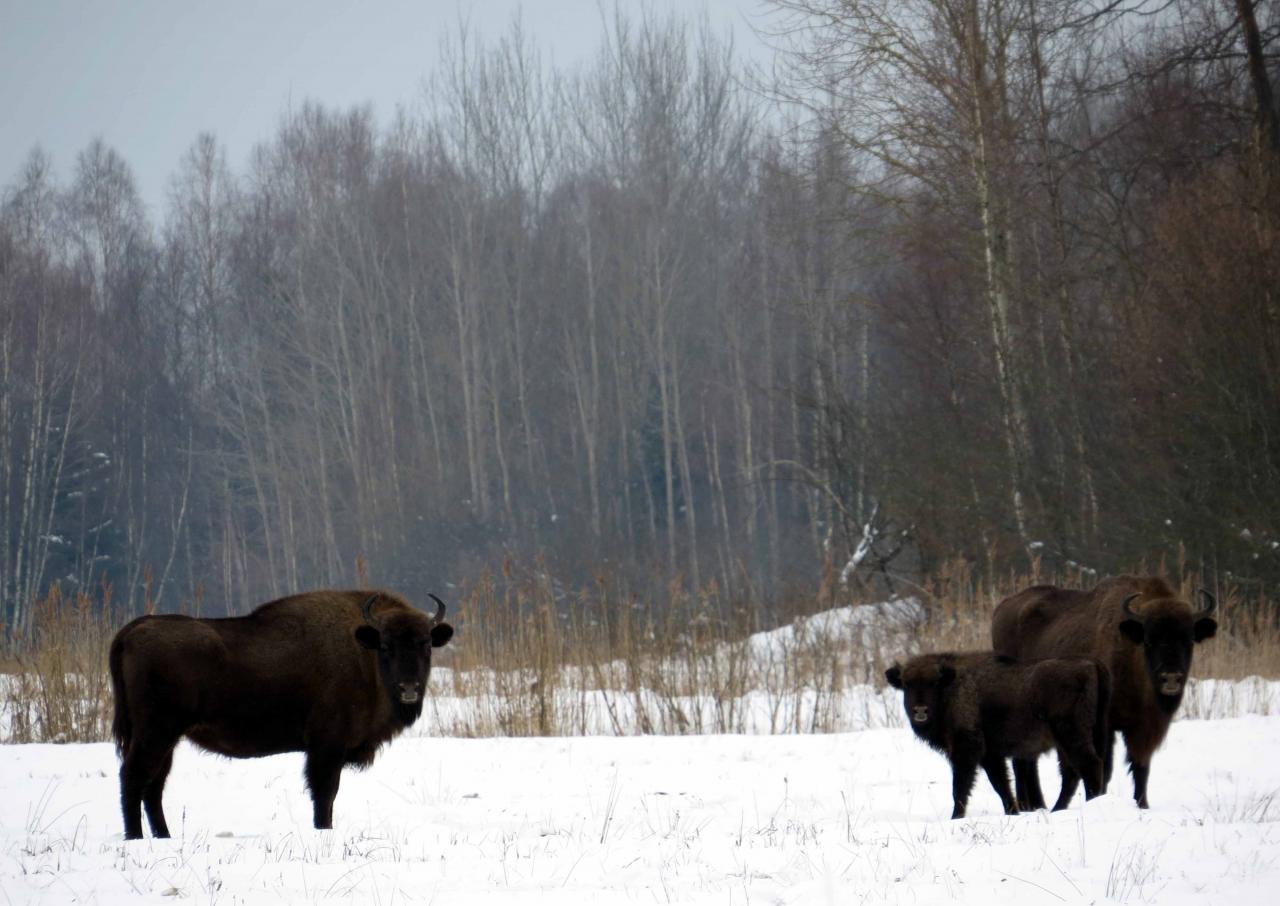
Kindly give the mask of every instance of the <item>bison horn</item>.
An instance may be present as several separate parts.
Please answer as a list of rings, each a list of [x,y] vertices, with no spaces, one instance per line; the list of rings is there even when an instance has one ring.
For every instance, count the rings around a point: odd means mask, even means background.
[[[1207,590],[1203,588],[1198,588],[1197,591],[1204,599],[1205,604],[1204,609],[1200,612],[1199,616],[1207,616],[1213,613],[1217,604],[1215,596]]]
[[[434,618],[437,623],[441,621],[445,614],[445,605],[443,601],[433,593],[427,593],[437,604],[438,608]]]
[[[1135,593],[1129,595],[1123,599],[1122,605],[1122,609],[1126,617],[1137,619],[1141,617],[1131,609],[1131,602],[1135,599],[1141,596],[1141,593]]]
[[[366,622],[373,625],[372,606],[379,596],[375,594],[369,597],[362,605],[362,613]]]

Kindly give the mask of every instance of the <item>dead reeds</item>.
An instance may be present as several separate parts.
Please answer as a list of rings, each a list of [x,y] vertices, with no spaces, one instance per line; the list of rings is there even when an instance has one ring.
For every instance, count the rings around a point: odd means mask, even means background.
[[[111,718],[110,678],[107,666],[107,651],[114,627],[110,617],[110,588],[105,586],[97,599],[83,592],[65,598],[56,586],[34,607],[30,630],[25,638],[13,641],[5,659],[9,667],[0,677],[0,742],[76,742],[99,741],[108,738]]]
[[[714,583],[693,592],[678,584],[636,590],[603,575],[584,588],[564,589],[539,563],[525,570],[507,563],[500,572],[485,574],[448,603],[458,631],[452,644],[438,652],[427,716],[414,732],[462,736],[510,736],[832,732],[899,724],[899,706],[880,679],[888,662],[915,651],[989,648],[990,613],[1005,592],[1045,580],[1080,586],[1093,582],[1088,576],[1011,575],[996,583],[981,581],[960,563],[948,565],[892,602],[860,601],[852,595],[817,613],[816,596],[795,593],[771,604],[727,598]],[[55,590],[36,605],[29,634],[9,640],[0,682],[0,742],[89,741],[109,738],[111,697],[105,654],[117,625],[111,618],[109,587],[96,595],[63,596]],[[1229,587],[1218,589],[1220,634],[1197,650],[1194,672],[1203,679],[1190,687],[1183,713],[1194,718],[1280,709],[1271,680],[1280,676],[1280,611],[1270,598]],[[1188,574],[1180,584],[1190,597],[1198,581]]]

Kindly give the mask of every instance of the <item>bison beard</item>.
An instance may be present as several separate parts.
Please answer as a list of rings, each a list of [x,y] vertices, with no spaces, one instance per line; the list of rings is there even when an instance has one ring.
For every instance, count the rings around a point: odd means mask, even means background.
[[[996,608],[992,622],[993,647],[999,653],[1021,661],[1047,657],[1080,655],[1093,657],[1110,667],[1114,689],[1108,717],[1110,730],[1122,734],[1133,779],[1134,798],[1140,808],[1148,808],[1147,788],[1152,755],[1162,742],[1181,699],[1192,660],[1194,645],[1216,634],[1215,598],[1203,589],[1204,608],[1197,611],[1160,578],[1123,576],[1106,579],[1088,591],[1037,585],[1004,599]],[[1019,799],[1024,807],[1044,807],[1034,763],[1014,761]],[[1075,788],[1072,776],[1064,769],[1064,786],[1057,808],[1068,803]],[[1109,731],[1105,755],[1107,779],[1111,774],[1113,739]]]
[[[141,838],[144,807],[154,837],[170,836],[161,802],[174,747],[183,736],[213,752],[241,759],[301,750],[306,755],[305,777],[313,799],[315,828],[328,828],[343,766],[368,767],[381,746],[418,720],[430,670],[432,649],[448,644],[454,629],[443,621],[445,607],[438,597],[435,616],[425,615],[391,592],[315,591],[268,602],[243,618],[203,619],[172,615],[144,616],[127,624],[112,641],[109,659],[115,702],[113,732],[121,758],[121,797],[126,839]]]
[[[895,664],[884,674],[891,685],[904,691],[904,707],[914,734],[950,760],[953,776],[953,818],[964,818],[978,766],[982,766],[1008,814],[1019,813],[1010,785],[1005,758],[1033,758],[1055,746],[1084,778],[1089,799],[1104,791],[1104,770],[1098,747],[1105,740],[1105,716],[1109,701],[1110,682],[1106,667],[1088,658],[1051,659],[1026,666],[988,652],[921,654],[901,666]]]

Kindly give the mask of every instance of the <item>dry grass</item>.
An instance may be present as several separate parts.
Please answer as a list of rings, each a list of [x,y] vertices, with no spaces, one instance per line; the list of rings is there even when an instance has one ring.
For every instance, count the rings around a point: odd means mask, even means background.
[[[103,740],[109,737],[112,701],[106,651],[115,628],[110,619],[110,591],[107,587],[96,601],[84,592],[65,599],[55,586],[46,598],[36,603],[29,637],[11,645],[4,660],[7,666],[4,675],[0,675],[0,742],[78,742]]]
[[[727,599],[714,584],[690,594],[679,586],[632,591],[603,576],[586,588],[562,590],[539,565],[524,571],[508,564],[500,574],[484,575],[449,604],[458,633],[453,644],[439,652],[430,705],[430,732],[464,736],[825,732],[897,723],[899,708],[880,680],[888,661],[914,651],[988,648],[991,610],[1006,591],[1046,580],[1079,587],[1093,581],[1086,576],[1011,575],[996,583],[980,581],[962,563],[947,566],[916,590],[917,608],[853,611],[857,599],[794,594],[766,608],[755,602]],[[105,652],[116,626],[110,619],[110,591],[106,589],[97,597],[63,598],[55,591],[38,604],[30,637],[11,641],[0,659],[10,667],[0,678],[0,742],[81,741],[108,739],[111,701]],[[1224,679],[1280,677],[1280,611],[1272,600],[1222,588],[1219,638],[1197,649],[1196,675]],[[1204,684],[1183,709],[1191,717],[1271,708],[1265,685],[1218,684]],[[1197,580],[1188,574],[1180,585],[1189,597]],[[754,634],[784,626],[766,637]]]

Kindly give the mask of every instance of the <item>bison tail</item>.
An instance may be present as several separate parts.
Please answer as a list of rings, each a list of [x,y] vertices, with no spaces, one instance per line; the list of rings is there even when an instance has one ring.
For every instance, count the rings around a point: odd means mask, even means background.
[[[116,744],[118,754],[122,757],[128,753],[132,735],[132,724],[129,713],[123,670],[123,632],[116,635],[111,644],[109,651],[109,664],[114,702],[113,718],[111,732]]]

